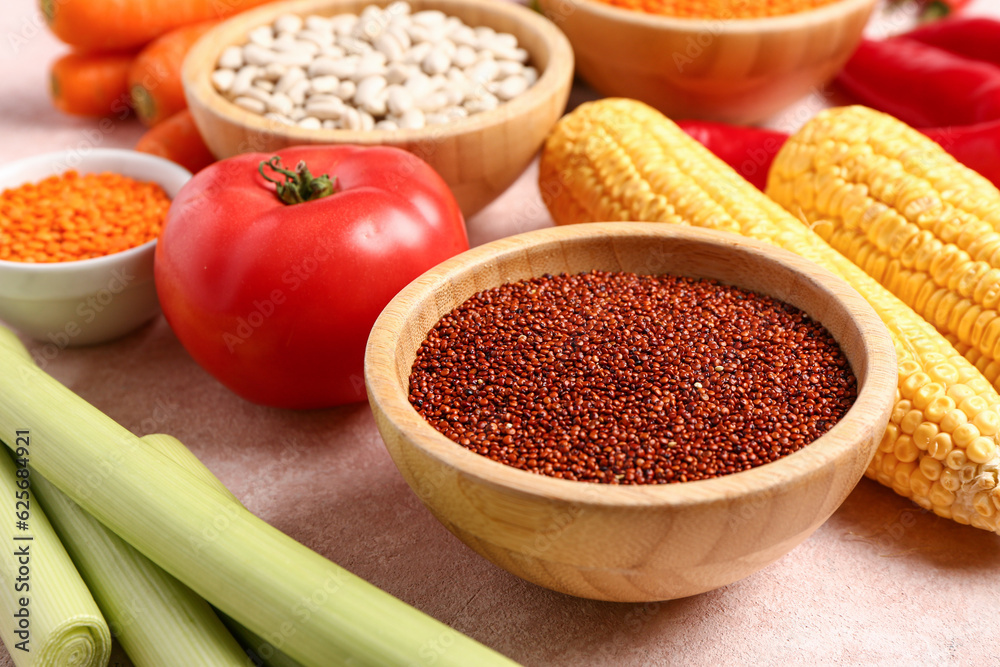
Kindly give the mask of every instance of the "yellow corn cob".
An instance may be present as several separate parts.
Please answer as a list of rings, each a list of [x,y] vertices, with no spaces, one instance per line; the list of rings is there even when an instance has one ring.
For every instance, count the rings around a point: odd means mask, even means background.
[[[763,240],[800,254],[846,279],[876,310],[892,333],[899,364],[899,386],[892,420],[866,474],[939,515],[1000,534],[1000,496],[997,433],[1000,428],[1000,396],[968,360],[962,357],[932,326],[753,186],[655,110],[632,100],[608,99],[583,105],[558,122],[542,153],[539,187],[554,219],[559,224],[614,220],[664,221],[732,231]]]
[[[858,106],[822,111],[789,140],[775,159],[769,175],[767,194],[804,222],[943,333],[953,335],[967,356],[996,387],[1000,368],[990,365],[1000,361],[1000,217],[1000,192],[986,179],[956,161],[934,142],[891,116]]]

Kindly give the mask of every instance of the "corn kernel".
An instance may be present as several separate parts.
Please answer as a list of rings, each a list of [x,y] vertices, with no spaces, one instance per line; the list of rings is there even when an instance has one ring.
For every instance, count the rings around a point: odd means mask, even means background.
[[[978,437],[966,447],[966,454],[968,459],[974,463],[981,464],[986,463],[993,459],[996,454],[996,446],[993,439],[985,437]]]
[[[960,471],[964,468],[967,462],[967,455],[962,449],[953,449],[946,457],[944,463],[950,470]]]
[[[923,368],[921,364],[914,360],[910,359],[905,360],[900,362],[898,368],[898,373],[900,380],[904,380],[915,373],[922,371]]]
[[[926,498],[929,493],[933,480],[928,479],[919,468],[915,468],[911,473],[909,481],[909,488],[913,496],[922,497]]]
[[[943,467],[940,461],[931,457],[926,456],[921,458],[919,465],[919,469],[926,478],[931,481],[935,481],[939,479],[942,473]]]
[[[914,395],[912,401],[913,406],[918,410],[925,410],[934,399],[945,394],[945,386],[939,382],[934,381],[920,388]]]
[[[956,384],[949,387],[947,391],[947,395],[955,400],[959,405],[966,399],[976,395],[976,392],[971,388],[964,384]]]
[[[951,506],[940,506],[932,504],[931,508],[934,513],[939,516],[946,519],[951,519],[952,515]]]
[[[940,423],[941,430],[947,432],[952,432],[961,425],[968,422],[968,417],[964,412],[957,408],[951,410],[945,414]]]
[[[964,412],[970,420],[972,419],[982,411],[987,409],[988,405],[985,399],[978,395],[974,395],[960,402],[958,408]]]
[[[881,463],[881,472],[891,477],[895,469],[899,462],[897,458],[892,453],[888,453],[883,456]]]
[[[977,428],[973,425],[969,423],[965,423],[955,428],[951,435],[953,443],[956,447],[965,448],[972,442],[981,435]]]
[[[916,430],[924,421],[923,412],[919,410],[910,410],[899,423],[899,429],[905,434],[913,434]]]
[[[908,400],[912,398],[916,391],[925,385],[931,382],[931,378],[924,372],[918,372],[909,376],[901,383],[900,388],[903,397]]]
[[[961,482],[958,473],[953,470],[945,468],[941,472],[941,474],[937,482],[941,484],[947,491],[956,492],[961,486]]]
[[[928,420],[935,423],[940,423],[945,414],[956,407],[955,400],[947,396],[938,396],[929,404],[925,410],[925,415]]]
[[[971,523],[971,519],[973,515],[967,508],[956,505],[952,505],[951,509],[952,511],[952,519],[958,523],[964,525],[968,525]]]
[[[886,453],[893,451],[895,444],[895,442],[899,435],[899,429],[895,424],[889,423],[881,439],[879,447],[879,452]]]
[[[896,402],[890,417],[890,422],[897,425],[901,423],[906,414],[912,410],[912,404],[910,400],[905,399]]]
[[[920,451],[910,436],[902,435],[897,440],[894,447],[893,454],[900,463],[907,463],[915,461],[920,456]]]
[[[972,421],[982,435],[987,437],[995,435],[1000,429],[1000,411],[991,409],[981,411]]]
[[[941,482],[935,482],[931,487],[928,497],[936,507],[949,507],[955,502],[955,494],[942,486]]]
[[[934,459],[943,461],[952,450],[954,445],[951,436],[947,433],[940,433],[934,437],[928,447],[928,452]]]
[[[895,468],[893,474],[893,486],[900,495],[909,496],[911,490],[910,479],[913,472],[917,470],[917,464],[914,462],[901,462]]]
[[[939,430],[938,426],[932,422],[924,422],[915,430],[912,436],[915,444],[922,451],[926,451],[932,439],[938,434]]]
[[[990,499],[989,494],[985,492],[978,493],[973,502],[973,507],[978,514],[986,518],[992,518],[996,513],[996,509]]]
[[[971,525],[977,528],[990,531],[994,531],[994,527],[987,518],[984,517],[977,513],[972,515],[970,520]]]

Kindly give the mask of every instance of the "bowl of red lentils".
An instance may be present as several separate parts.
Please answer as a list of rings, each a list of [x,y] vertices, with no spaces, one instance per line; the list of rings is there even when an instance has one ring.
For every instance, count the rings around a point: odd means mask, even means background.
[[[122,336],[155,316],[159,311],[152,271],[156,239],[172,197],[191,176],[187,170],[161,158],[124,149],[94,149],[49,153],[12,162],[0,168],[0,321],[45,343],[42,354],[53,355],[65,347],[100,343]]]
[[[204,35],[188,54],[182,75],[191,112],[212,152],[220,158],[253,151],[264,152],[301,144],[389,145],[412,152],[432,166],[448,184],[466,217],[476,213],[507,189],[529,165],[566,106],[573,77],[573,53],[567,38],[548,20],[518,3],[489,0],[296,0],[266,5],[232,17]]]
[[[884,433],[896,393],[897,364],[890,334],[871,308],[850,286],[823,269],[791,253],[727,233],[664,224],[614,222],[538,230],[477,247],[432,269],[402,290],[384,310],[369,337],[365,366],[367,391],[379,431],[398,470],[426,507],[462,541],[502,568],[539,585],[576,596],[613,601],[647,601],[680,598],[725,586],[775,561],[805,539],[836,510],[862,476]]]
[[[575,50],[577,73],[603,95],[633,98],[645,102],[673,119],[698,118],[743,124],[761,123],[810,93],[819,91],[839,71],[859,42],[876,0],[714,0],[706,2],[684,2],[677,0],[538,0],[543,13],[564,31]]]

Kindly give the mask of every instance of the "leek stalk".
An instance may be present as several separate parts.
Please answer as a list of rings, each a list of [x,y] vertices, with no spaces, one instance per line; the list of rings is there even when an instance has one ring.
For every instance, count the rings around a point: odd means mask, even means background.
[[[0,338],[0,431],[28,427],[35,436],[31,464],[71,499],[130,544],[227,615],[306,667],[325,667],[340,663],[364,664],[509,665],[511,661],[389,595],[295,541],[233,503],[205,491],[206,484],[185,471],[32,364],[19,340],[7,330]]]
[[[111,635],[106,621],[42,509],[36,503],[34,488],[38,480],[23,476],[30,469],[17,467],[9,455],[0,451],[0,493],[5,509],[0,516],[0,636],[17,667],[106,667],[111,653]],[[7,424],[3,432],[4,441],[17,447],[16,428]],[[31,430],[28,436],[30,455],[34,453],[35,433]],[[23,529],[17,527],[20,519],[15,512],[25,511]],[[29,494],[17,484],[25,479],[30,483]],[[15,508],[17,501],[25,503],[26,510]]]

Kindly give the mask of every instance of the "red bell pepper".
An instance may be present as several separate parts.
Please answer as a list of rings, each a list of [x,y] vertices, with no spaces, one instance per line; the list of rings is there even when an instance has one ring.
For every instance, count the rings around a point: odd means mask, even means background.
[[[774,158],[789,136],[784,133],[756,128],[701,121],[681,121],[677,124],[687,133],[705,146],[750,182],[763,191],[766,186],[767,175]],[[940,145],[960,162],[980,173],[995,185],[1000,188],[1000,120],[989,123],[959,127],[931,128],[920,130]]]
[[[864,39],[836,79],[837,83],[857,101],[890,114],[914,127],[947,127],[988,122],[1000,119],[1000,68],[988,63],[973,60],[913,40],[893,39],[877,41]]]
[[[1000,67],[1000,20],[984,17],[955,17],[928,23],[895,38],[915,41],[942,49],[956,55],[975,60],[990,63]]]

